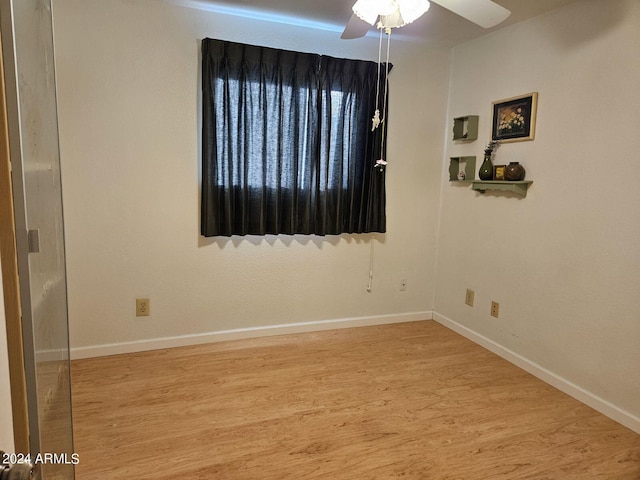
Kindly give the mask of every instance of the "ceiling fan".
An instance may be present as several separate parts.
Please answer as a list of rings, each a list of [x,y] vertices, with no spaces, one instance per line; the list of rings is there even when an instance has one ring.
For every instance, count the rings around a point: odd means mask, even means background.
[[[430,4],[428,0],[357,0],[352,8],[354,12],[346,26],[341,38],[346,39],[351,39],[363,37],[379,18],[377,28],[388,28],[400,27],[412,22],[426,12],[429,8]],[[502,22],[510,15],[510,11],[490,0],[431,0],[443,7],[484,28],[490,28]]]

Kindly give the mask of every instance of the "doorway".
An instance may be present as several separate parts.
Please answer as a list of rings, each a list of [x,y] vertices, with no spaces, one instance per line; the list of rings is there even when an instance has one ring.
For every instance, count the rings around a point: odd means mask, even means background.
[[[2,194],[2,212],[14,218],[3,218],[2,238],[3,250],[3,273],[10,272],[10,278],[4,277],[5,304],[10,362],[14,433],[16,448],[31,454],[35,477],[44,480],[68,480],[74,478],[73,434],[72,428],[66,276],[60,164],[59,154],[52,9],[51,0],[0,0],[0,20],[4,84],[3,101],[5,152],[2,159],[2,171],[10,173],[10,178],[4,178],[3,186],[12,190],[12,195]],[[24,435],[25,427],[27,431],[26,446]]]

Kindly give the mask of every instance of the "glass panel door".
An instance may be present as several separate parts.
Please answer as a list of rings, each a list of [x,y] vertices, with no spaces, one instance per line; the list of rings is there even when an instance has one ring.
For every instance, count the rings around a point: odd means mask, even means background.
[[[38,460],[35,471],[43,480],[74,479],[74,467],[70,383],[66,277],[58,132],[51,0],[0,0],[0,15],[7,94],[17,245],[27,384],[31,460]]]

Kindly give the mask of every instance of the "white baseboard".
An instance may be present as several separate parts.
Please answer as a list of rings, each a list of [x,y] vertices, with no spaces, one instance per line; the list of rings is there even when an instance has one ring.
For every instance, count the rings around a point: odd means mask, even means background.
[[[71,360],[139,352],[160,349],[252,338],[336,329],[398,323],[433,319],[433,313],[428,311],[399,314],[326,320],[247,328],[216,331],[200,334],[187,335],[92,346],[71,348]]]
[[[640,434],[640,418],[626,411],[550,371],[530,360],[506,348],[462,325],[440,314],[433,312],[433,319],[444,326],[480,345],[547,383],[621,424]]]

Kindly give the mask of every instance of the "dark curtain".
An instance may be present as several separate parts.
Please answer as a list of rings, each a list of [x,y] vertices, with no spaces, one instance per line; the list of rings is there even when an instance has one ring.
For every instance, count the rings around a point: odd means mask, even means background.
[[[210,39],[202,41],[202,68],[203,120],[201,232],[203,236],[261,235],[270,234],[322,234],[385,232],[385,172],[373,167],[381,155],[382,127],[371,132],[371,118],[376,108],[377,63],[337,58]],[[383,77],[379,97],[382,102],[385,82]]]

